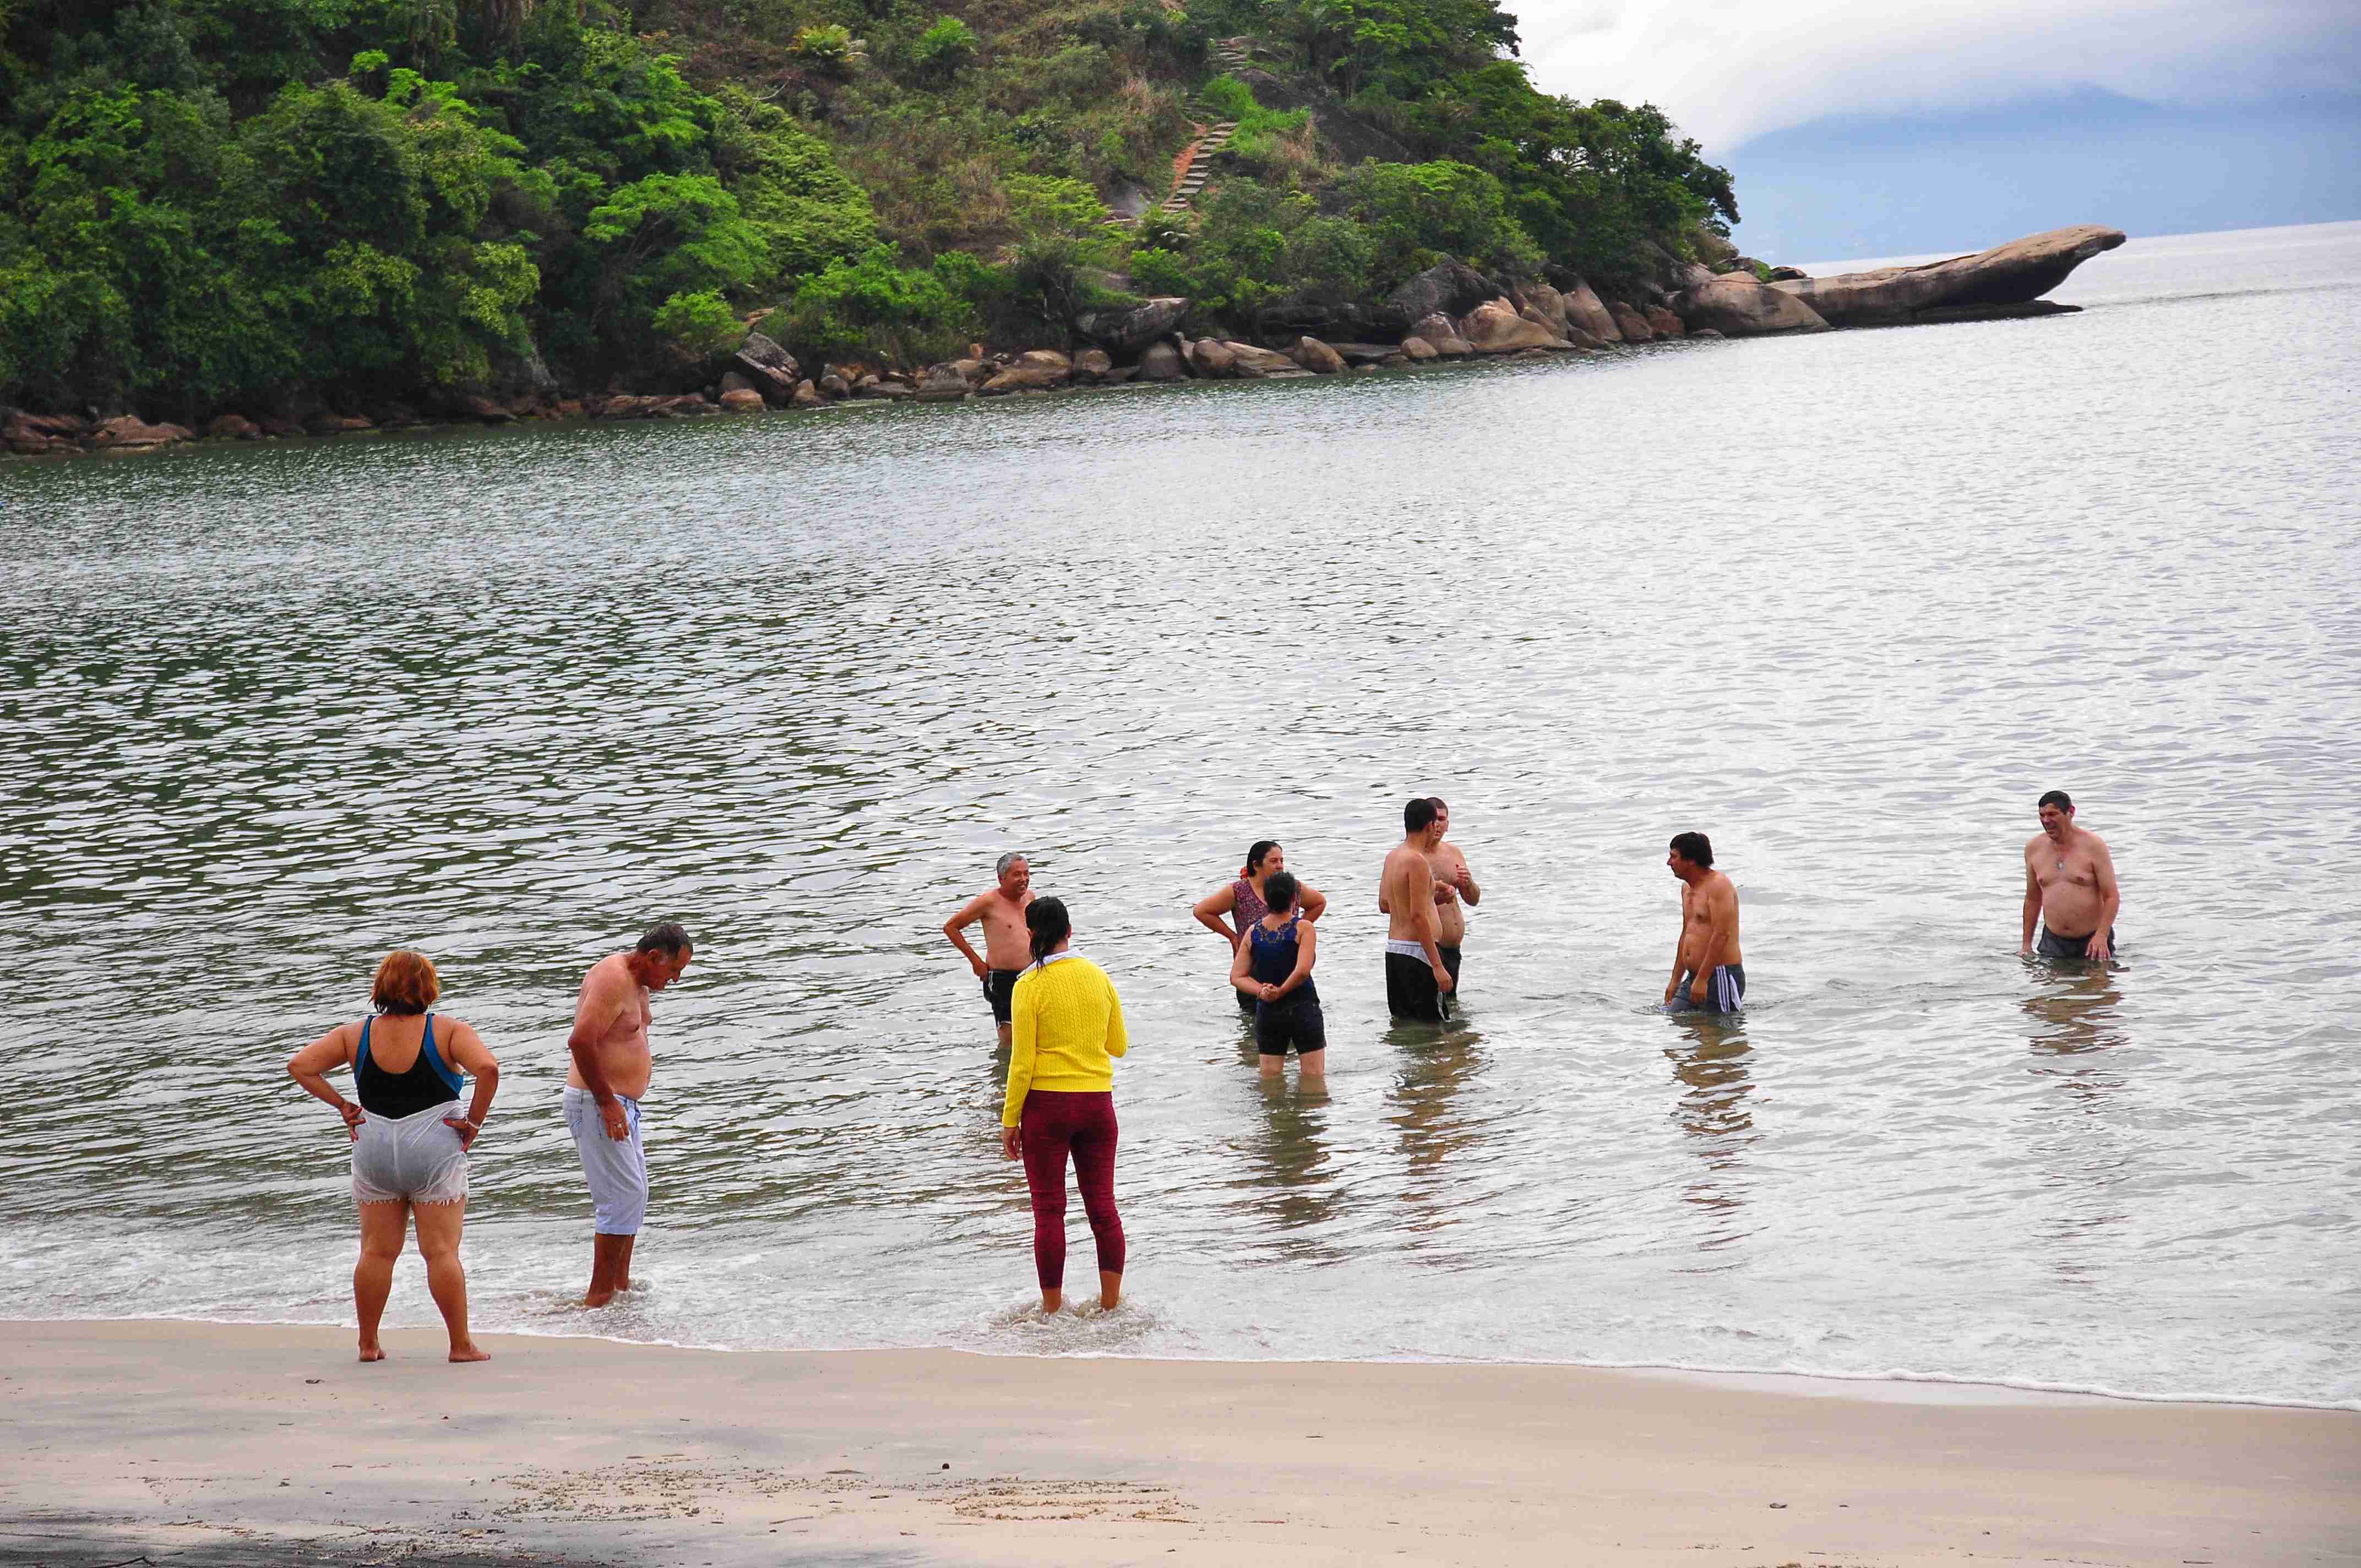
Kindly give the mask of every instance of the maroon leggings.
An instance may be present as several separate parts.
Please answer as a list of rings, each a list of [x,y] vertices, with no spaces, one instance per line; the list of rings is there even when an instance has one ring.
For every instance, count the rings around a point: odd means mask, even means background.
[[[1022,1153],[1034,1218],[1034,1246],[1038,1281],[1043,1289],[1061,1288],[1065,1260],[1066,1167],[1070,1151],[1096,1247],[1098,1269],[1119,1275],[1125,1266],[1126,1243],[1114,1196],[1114,1175],[1118,1131],[1111,1091],[1067,1092],[1030,1090],[1020,1114]]]

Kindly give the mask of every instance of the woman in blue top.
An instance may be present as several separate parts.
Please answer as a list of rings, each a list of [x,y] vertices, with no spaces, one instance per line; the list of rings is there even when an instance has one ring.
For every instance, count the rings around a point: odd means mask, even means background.
[[[425,1256],[430,1291],[446,1323],[453,1363],[487,1360],[469,1332],[465,1276],[457,1255],[467,1192],[467,1156],[497,1089],[499,1066],[472,1026],[454,1019],[436,1020],[428,1010],[439,994],[439,979],[431,961],[417,952],[397,950],[379,963],[373,983],[373,1017],[339,1025],[296,1054],[287,1069],[305,1091],[339,1112],[353,1146],[353,1191],[359,1216],[362,1249],[353,1277],[362,1362],[384,1360],[378,1331],[412,1213],[421,1253]],[[325,1073],[348,1063],[353,1069],[356,1104],[326,1082]],[[463,1070],[477,1079],[467,1114],[457,1114]]]
[[[1324,1022],[1312,977],[1316,953],[1316,936],[1311,915],[1301,906],[1301,889],[1292,874],[1280,871],[1268,876],[1262,891],[1268,912],[1246,927],[1235,956],[1231,977],[1233,986],[1253,1003],[1261,1078],[1279,1079],[1290,1046],[1298,1052],[1304,1083],[1324,1082]]]

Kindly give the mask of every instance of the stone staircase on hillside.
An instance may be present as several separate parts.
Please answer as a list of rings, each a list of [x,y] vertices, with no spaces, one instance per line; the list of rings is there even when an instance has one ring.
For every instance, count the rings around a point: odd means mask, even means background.
[[[1184,104],[1200,133],[1179,165],[1172,190],[1157,210],[1169,214],[1187,214],[1211,177],[1213,157],[1227,146],[1237,130],[1236,120],[1213,120],[1213,108],[1202,98],[1202,91]],[[1217,40],[1207,50],[1216,76],[1238,72],[1250,65],[1249,45],[1244,38]],[[1137,223],[1136,218],[1115,218],[1109,221],[1127,227]]]

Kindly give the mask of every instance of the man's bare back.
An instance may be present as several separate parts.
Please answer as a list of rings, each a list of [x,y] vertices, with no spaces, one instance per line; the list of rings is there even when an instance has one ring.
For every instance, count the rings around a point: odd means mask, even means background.
[[[597,961],[586,976],[577,997],[577,1029],[593,1041],[592,1050],[609,1091],[635,1101],[645,1097],[653,1075],[649,1033],[652,1016],[649,991],[632,976],[626,953],[614,953]],[[569,1066],[567,1087],[587,1090],[591,1088],[578,1063]]]

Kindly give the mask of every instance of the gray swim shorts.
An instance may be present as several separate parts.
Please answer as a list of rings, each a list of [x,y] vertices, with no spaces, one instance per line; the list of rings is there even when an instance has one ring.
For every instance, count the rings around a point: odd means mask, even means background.
[[[458,1129],[446,1125],[444,1118],[462,1115],[460,1102],[456,1099],[395,1120],[365,1113],[353,1148],[353,1190],[356,1203],[407,1201],[412,1204],[439,1204],[463,1201],[467,1195],[468,1160]]]
[[[599,1234],[633,1235],[643,1223],[649,1190],[642,1133],[641,1102],[625,1095],[616,1097],[624,1111],[629,1135],[620,1142],[607,1135],[596,1098],[588,1091],[568,1085],[564,1091],[565,1116],[580,1156],[594,1207],[594,1231]]]

